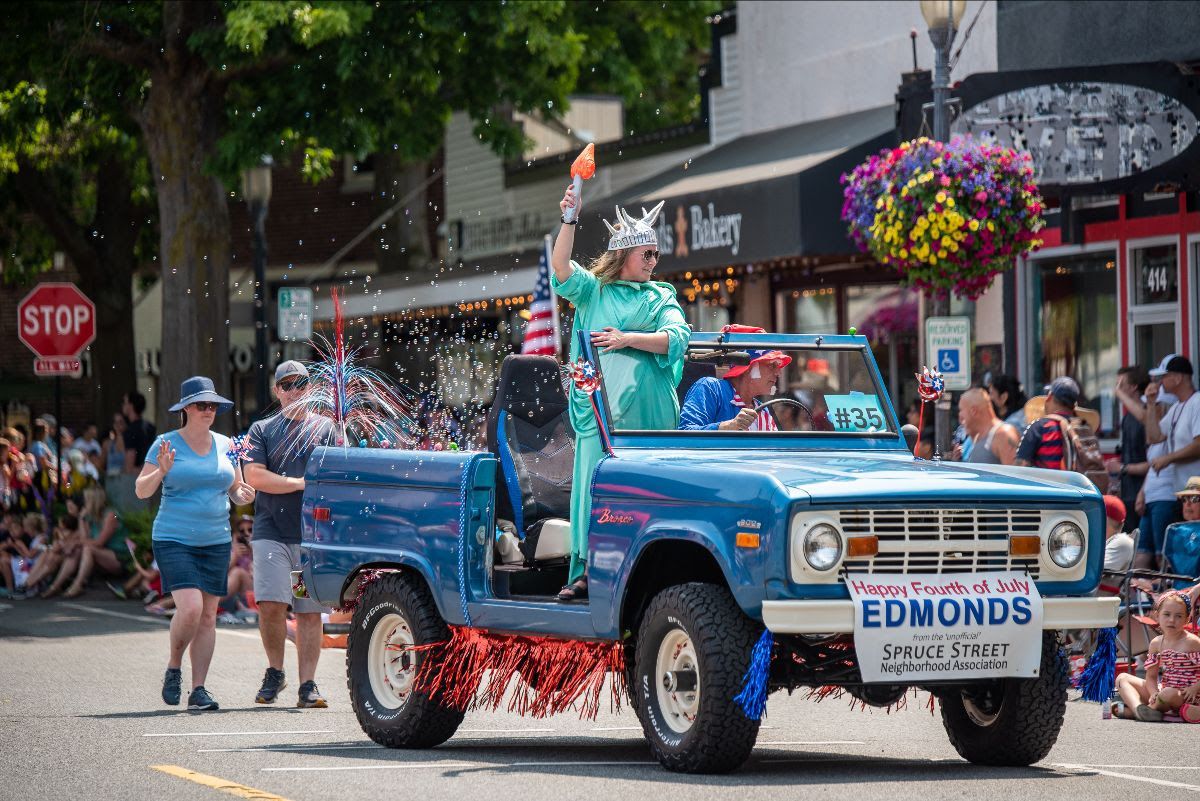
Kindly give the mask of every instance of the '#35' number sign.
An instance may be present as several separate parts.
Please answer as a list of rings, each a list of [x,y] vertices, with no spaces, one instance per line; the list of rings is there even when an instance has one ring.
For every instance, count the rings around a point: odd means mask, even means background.
[[[845,395],[825,395],[829,419],[837,431],[858,432],[886,431],[885,419],[877,395],[852,392]]]

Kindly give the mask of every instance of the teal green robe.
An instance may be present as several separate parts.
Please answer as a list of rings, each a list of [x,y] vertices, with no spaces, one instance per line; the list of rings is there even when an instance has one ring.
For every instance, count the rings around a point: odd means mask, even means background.
[[[576,306],[570,341],[570,359],[573,364],[580,356],[578,331],[599,331],[608,326],[624,332],[667,333],[668,353],[656,354],[629,347],[599,355],[613,428],[674,430],[678,426],[679,404],[676,394],[690,331],[672,285],[662,282],[602,281],[572,260],[572,275],[565,283],[552,276],[552,286],[558,294]],[[577,436],[571,496],[572,552],[570,582],[584,574],[587,558],[587,537],[591,514],[591,492],[593,476],[603,454],[597,423],[589,396],[572,386],[569,391],[570,418]]]

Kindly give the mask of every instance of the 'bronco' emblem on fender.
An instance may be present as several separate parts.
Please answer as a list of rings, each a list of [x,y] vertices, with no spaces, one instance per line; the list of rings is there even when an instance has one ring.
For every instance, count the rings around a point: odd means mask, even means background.
[[[611,523],[620,524],[629,524],[633,522],[633,516],[625,514],[613,514],[610,509],[605,508],[600,511],[596,524],[607,524]]]

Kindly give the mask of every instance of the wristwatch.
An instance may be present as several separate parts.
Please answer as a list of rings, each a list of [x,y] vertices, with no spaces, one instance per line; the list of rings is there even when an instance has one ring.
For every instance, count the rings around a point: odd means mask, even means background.
[[[570,221],[565,220],[565,216],[560,217],[562,224],[567,225],[573,225],[571,226],[577,225],[578,221],[577,219]]]

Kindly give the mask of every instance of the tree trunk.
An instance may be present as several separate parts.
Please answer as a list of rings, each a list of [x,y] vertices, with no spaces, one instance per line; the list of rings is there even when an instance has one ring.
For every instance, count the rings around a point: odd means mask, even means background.
[[[113,413],[120,410],[121,395],[136,388],[136,376],[132,294],[132,281],[136,266],[136,244],[142,222],[132,204],[133,181],[130,164],[122,154],[112,153],[97,164],[96,209],[93,229],[97,231],[95,264],[79,266],[81,288],[97,306],[97,336],[91,347],[91,365],[95,394],[94,418],[103,434]]]
[[[218,393],[229,396],[229,344],[228,323],[230,252],[230,224],[225,189],[220,179],[206,172],[206,162],[214,153],[223,106],[221,95],[201,63],[173,60],[152,72],[151,83],[140,120],[155,180],[160,224],[160,264],[162,279],[162,326],[161,369],[156,404],[159,431],[174,427],[165,410],[177,400],[181,382],[192,375],[212,378]],[[228,430],[233,416],[221,416],[217,422]]]
[[[428,212],[428,188],[422,186],[429,178],[429,164],[425,161],[406,163],[388,151],[376,153],[374,167],[373,211],[377,216],[404,200],[404,206],[383,223],[375,238],[377,259],[380,273],[418,270],[428,267],[433,257],[427,230]]]

